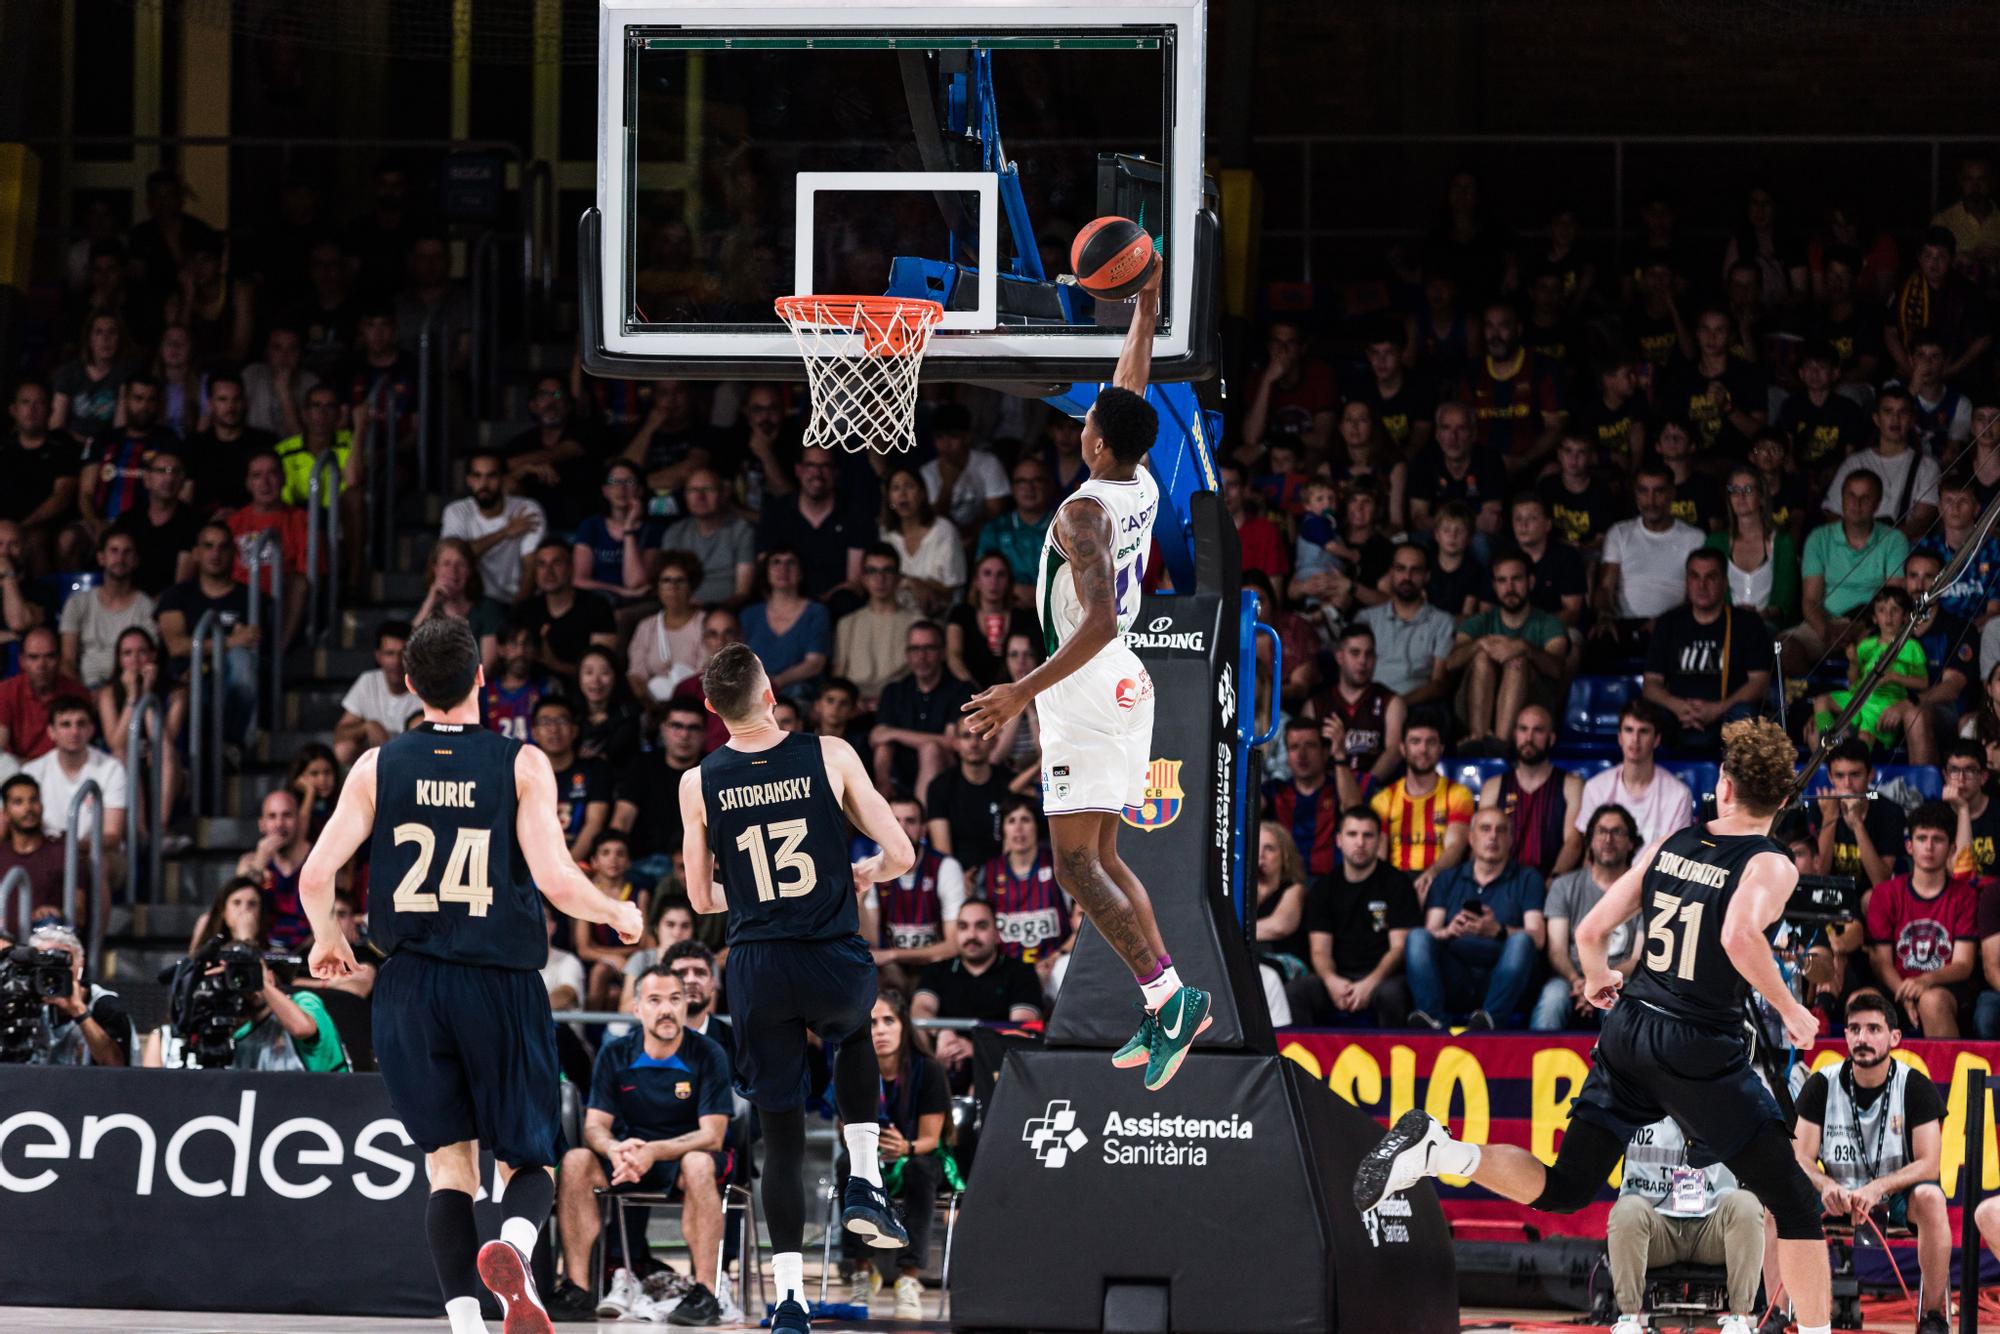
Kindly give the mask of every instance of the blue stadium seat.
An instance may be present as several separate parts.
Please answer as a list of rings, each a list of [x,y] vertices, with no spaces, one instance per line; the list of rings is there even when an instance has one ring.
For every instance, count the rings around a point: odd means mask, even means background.
[[[1450,780],[1468,788],[1476,799],[1486,780],[1507,771],[1508,763],[1507,759],[1494,757],[1447,759],[1442,766],[1443,771]]]
[[[75,571],[54,573],[42,576],[37,582],[41,601],[51,609],[52,623],[59,618],[64,603],[75,593],[97,587],[101,582],[101,571]]]
[[[1575,774],[1585,782],[1620,763],[1620,757],[1615,749],[1564,756],[1560,753],[1553,757],[1556,766]]]
[[[1640,676],[1586,676],[1578,676],[1572,683],[1562,714],[1561,726],[1564,742],[1572,742],[1585,738],[1616,739],[1619,712],[1630,699],[1638,695],[1641,683]]]
[[[1673,774],[1688,786],[1697,805],[1714,790],[1720,767],[1715,761],[1696,761],[1674,760],[1660,762],[1659,767]]]

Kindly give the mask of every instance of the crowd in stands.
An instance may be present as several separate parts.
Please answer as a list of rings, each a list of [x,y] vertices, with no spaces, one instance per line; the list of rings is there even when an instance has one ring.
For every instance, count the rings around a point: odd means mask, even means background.
[[[1855,990],[1883,991],[1906,1035],[2000,1037],[2000,541],[1977,526],[2000,486],[2000,392],[1988,311],[2000,296],[2000,222],[1988,161],[1969,158],[1952,206],[1897,233],[1794,225],[1760,189],[1724,245],[1682,237],[1668,201],[1650,200],[1618,264],[1561,211],[1531,236],[1503,229],[1459,176],[1438,233],[1397,251],[1376,310],[1270,319],[1219,457],[1223,506],[1241,541],[1244,582],[1285,649],[1256,842],[1255,943],[1279,1023],[1554,1030],[1590,1028],[1574,927],[1647,843],[1700,819],[1723,727],[1746,716],[1781,717],[1805,754],[1852,704],[1857,711],[1803,814],[1780,827],[1803,871],[1855,878],[1864,917],[1814,950],[1810,983],[1834,1029]],[[718,919],[694,915],[681,888],[678,779],[726,736],[701,703],[700,668],[722,645],[747,642],[770,671],[782,727],[850,740],[920,851],[911,873],[864,894],[863,925],[885,980],[875,1031],[909,1190],[936,1192],[941,1098],[974,1084],[982,1055],[962,1032],[912,1037],[911,1017],[1033,1027],[1050,1012],[1081,918],[1056,885],[1041,808],[1035,709],[988,738],[960,729],[960,705],[1041,661],[1036,569],[1055,508],[1084,480],[1078,423],[1026,399],[927,385],[913,454],[802,448],[803,386],[600,380],[572,363],[511,386],[522,415],[460,451],[415,604],[378,623],[336,724],[256,811],[259,836],[188,942],[304,950],[297,875],[353,761],[421,716],[400,664],[411,627],[437,614],[466,618],[480,640],[485,724],[549,753],[572,854],[604,891],[640,904],[648,932],[638,947],[551,914],[547,984],[559,1008],[628,1011],[632,1026],[563,1026],[565,1067],[593,1096],[574,1181],[657,1179],[623,1133],[650,1114],[597,1077],[723,1035],[728,952]],[[307,186],[288,185],[282,227],[231,241],[191,214],[170,173],[149,182],[146,220],[123,234],[102,224],[66,258],[61,347],[14,379],[0,452],[0,870],[26,869],[37,940],[76,953],[101,902],[64,903],[61,873],[73,792],[98,782],[106,857],[120,866],[138,829],[184,848],[189,660],[205,612],[221,620],[228,741],[244,746],[266,655],[300,643],[314,477],[337,474],[346,579],[361,573],[370,429],[411,429],[418,328],[429,322],[444,372],[463,370],[472,331],[446,240],[389,164],[365,213],[342,225]],[[234,1060],[245,1068],[345,1070],[374,969],[329,988],[268,971]],[[58,1027],[65,1059],[178,1065],[177,1034],[137,1035],[111,993],[80,984]],[[679,1161],[698,1235],[730,1167],[707,1074]],[[144,812],[121,763],[135,703],[156,694],[164,809]],[[361,942],[370,885],[364,864],[342,874],[342,926]],[[1629,973],[1646,946],[1636,918],[1612,936],[1612,957]],[[913,1252],[894,1258],[899,1309],[925,1242],[913,1226]],[[281,584],[283,616],[248,581],[255,560]]]

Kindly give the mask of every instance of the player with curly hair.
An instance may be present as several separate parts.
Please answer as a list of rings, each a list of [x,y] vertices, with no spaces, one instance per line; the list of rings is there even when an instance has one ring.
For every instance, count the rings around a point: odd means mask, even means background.
[[[1772,1095],[1753,1069],[1745,1037],[1745,1004],[1752,988],[1781,1016],[1789,1039],[1803,1049],[1817,1037],[1818,1019],[1791,995],[1766,939],[1798,880],[1797,868],[1769,831],[1794,782],[1795,752],[1779,725],[1757,719],[1727,724],[1716,796],[1718,818],[1681,829],[1650,845],[1575,930],[1588,999],[1609,1013],[1555,1163],[1547,1167],[1522,1147],[1462,1144],[1422,1110],[1407,1112],[1362,1162],[1353,1188],[1356,1205],[1364,1212],[1428,1176],[1459,1175],[1514,1201],[1548,1212],[1573,1213],[1591,1201],[1637,1129],[1670,1115],[1687,1134],[1689,1167],[1724,1162],[1770,1211],[1777,1225],[1779,1265],[1801,1334],[1826,1334],[1830,1327],[1830,1278],[1818,1194],[1795,1159],[1785,1121]],[[1638,912],[1646,933],[1642,962],[1629,983],[1609,965],[1606,945],[1612,929]]]

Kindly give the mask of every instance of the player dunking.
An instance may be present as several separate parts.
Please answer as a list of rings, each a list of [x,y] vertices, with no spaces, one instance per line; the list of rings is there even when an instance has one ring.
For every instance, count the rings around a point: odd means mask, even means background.
[[[992,687],[964,705],[971,731],[992,734],[1039,696],[1043,801],[1054,847],[1057,880],[1135,976],[1146,1012],[1137,1032],[1112,1058],[1118,1067],[1146,1066],[1146,1088],[1157,1091],[1174,1076],[1193,1041],[1211,1023],[1209,994],[1181,983],[1160,935],[1147,890],[1117,853],[1117,832],[1122,808],[1143,803],[1155,705],[1152,679],[1122,636],[1137,615],[1159,488],[1142,464],[1158,433],[1157,414],[1145,397],[1163,264],[1140,292],[1111,385],[1103,387],[1083,422],[1081,453],[1090,475],[1058,508],[1045,540],[1037,584],[1038,609],[1049,657],[1021,680]]]
[[[1793,780],[1793,748],[1778,725],[1761,721],[1727,724],[1716,800],[1719,819],[1683,829],[1649,846],[1576,929],[1576,943],[1590,1001],[1608,1013],[1556,1161],[1548,1168],[1522,1147],[1458,1143],[1422,1110],[1408,1111],[1363,1161],[1354,1184],[1355,1205],[1364,1212],[1427,1176],[1459,1175],[1518,1203],[1553,1213],[1574,1213],[1591,1201],[1637,1129],[1670,1115],[1687,1134],[1691,1168],[1724,1162],[1768,1209],[1777,1227],[1779,1267],[1801,1334],[1828,1334],[1832,1298],[1819,1195],[1796,1160],[1779,1106],[1751,1066],[1744,1036],[1744,1004],[1752,987],[1781,1015],[1788,1038],[1801,1048],[1813,1042],[1819,1022],[1786,988],[1766,937],[1798,881],[1797,868],[1768,832]],[[1643,961],[1621,996],[1622,975],[1608,966],[1609,933],[1637,911],[1646,933]]]
[[[729,740],[683,777],[680,788],[685,888],[696,912],[728,911],[728,989],[738,1085],[760,1112],[765,1148],[763,1197],[778,1298],[771,1329],[798,1334],[810,1331],[803,1281],[805,1101],[809,1032],[834,1050],[832,1084],[852,1170],[843,1198],[843,1225],[879,1248],[901,1248],[908,1239],[882,1188],[879,1151],[881,1082],[867,1024],[879,990],[871,951],[859,935],[858,890],[903,875],[915,861],[911,844],[854,749],[842,739],[782,731],[774,718],[775,698],[761,662],[746,645],[722,648],[702,669],[706,704],[728,727]],[[847,861],[849,821],[882,850],[858,864]]]
[[[439,615],[418,626],[403,650],[407,686],[423,702],[423,724],[360,756],[302,872],[300,897],[315,934],[309,963],[315,978],[330,979],[352,972],[355,961],[334,916],[334,875],[372,834],[371,939],[387,956],[372,994],[374,1046],[391,1104],[410,1136],[424,1151],[431,1188],[425,1228],[453,1334],[483,1334],[477,1280],[501,1297],[506,1334],[549,1334],[553,1327],[530,1278],[529,1257],[553,1202],[560,1107],[555,1032],[541,972],[548,941],[541,896],[572,917],[613,926],[626,944],[635,944],[644,929],[637,907],[602,896],[571,859],[558,818],[554,772],[542,751],[481,727],[478,696],[483,680],[478,643],[466,621]],[[500,1239],[479,1247],[473,1208],[482,1143],[500,1164],[505,1219]]]

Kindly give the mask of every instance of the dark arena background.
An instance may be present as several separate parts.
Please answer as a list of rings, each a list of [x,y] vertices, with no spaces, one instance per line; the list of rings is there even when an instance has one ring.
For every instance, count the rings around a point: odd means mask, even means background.
[[[339,920],[364,966],[336,987],[312,979],[298,877],[356,759],[414,722],[402,647],[428,617],[465,617],[481,643],[483,723],[549,753],[569,851],[605,892],[635,897],[648,924],[638,948],[548,910],[565,1144],[599,1111],[658,1146],[698,1124],[691,1104],[646,1132],[617,1103],[623,1072],[729,1036],[726,928],[685,893],[678,780],[727,736],[701,703],[701,664],[740,639],[771,671],[780,725],[849,739],[923,854],[917,870],[860,897],[883,988],[875,1036],[904,1252],[850,1250],[832,1205],[847,1172],[822,1050],[809,1089],[807,1279],[816,1330],[1255,1331],[1793,1329],[1760,1202],[1651,1125],[1580,1212],[1546,1216],[1450,1176],[1355,1211],[1354,1174],[1387,1125],[1420,1107],[1465,1141],[1556,1157],[1600,1022],[1582,987],[1575,929],[1647,842],[1712,816],[1726,723],[1769,718],[1796,743],[1798,788],[1774,829],[1802,876],[1770,947],[1821,1032],[1801,1051],[1758,1001],[1743,1032],[1827,1207],[1836,1328],[1930,1334],[2000,1327],[2000,1159],[1989,1075],[2000,1056],[2000,307],[1994,6],[1941,0],[1437,0],[1427,3],[714,0],[8,0],[0,24],[0,1250],[0,1330],[227,1331],[445,1329],[424,1233],[424,1163],[375,1072],[369,902],[366,854],[339,872]],[[1036,708],[989,740],[959,728],[962,703],[1033,670],[1049,650],[1040,560],[1054,511],[1088,475],[1081,425],[1134,315],[1071,277],[1071,239],[1108,214],[1150,234],[1163,281],[1150,365],[1159,507],[1127,626],[1157,708],[1143,801],[1119,812],[1119,852],[1150,892],[1179,973],[1214,994],[1214,1023],[1160,1093],[1109,1060],[1139,1018],[1128,972],[1059,888],[1042,797],[1085,775],[1044,769]],[[533,1268],[556,1322],[759,1324],[774,1297],[757,1115],[737,1096],[709,1194],[597,1193],[570,1157]],[[660,964],[681,984],[672,1040],[629,1033],[636,979]],[[1614,965],[1672,967],[1672,922],[1637,916],[1611,933]],[[489,1158],[477,1212],[484,1237],[501,1226]],[[833,293],[849,304],[779,315],[778,298]]]

